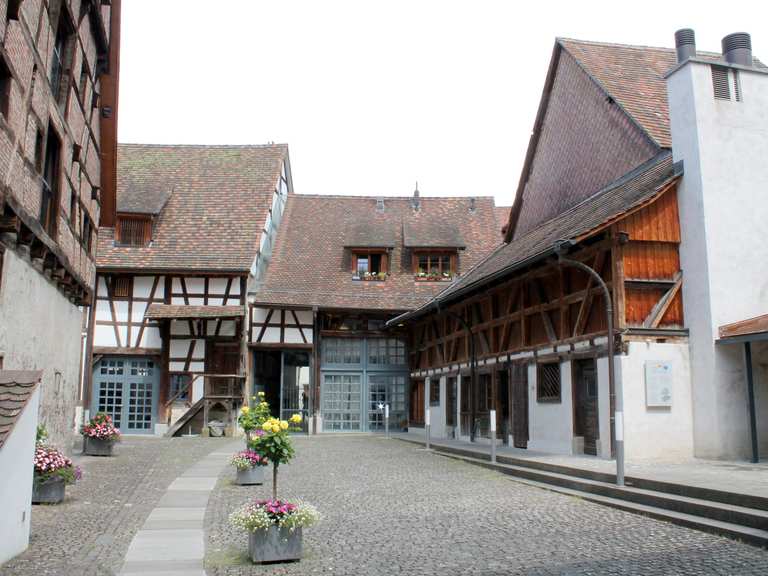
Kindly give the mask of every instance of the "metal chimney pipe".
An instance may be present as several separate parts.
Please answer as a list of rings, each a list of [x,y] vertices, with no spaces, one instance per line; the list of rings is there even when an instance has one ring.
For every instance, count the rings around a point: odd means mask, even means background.
[[[722,50],[724,59],[730,63],[745,66],[753,66],[751,39],[750,34],[743,32],[737,32],[725,36],[722,40]]]
[[[675,31],[675,41],[677,56],[677,62],[681,63],[690,58],[696,58],[696,51],[695,34],[693,29],[686,28]]]

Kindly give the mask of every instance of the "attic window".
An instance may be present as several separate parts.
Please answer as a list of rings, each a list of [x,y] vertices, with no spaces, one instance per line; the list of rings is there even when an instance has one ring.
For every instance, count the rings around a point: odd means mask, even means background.
[[[118,277],[114,277],[112,283],[113,298],[117,299],[120,298],[129,298],[132,292],[132,277],[128,276],[122,276]]]
[[[712,80],[715,99],[724,100],[731,100],[730,92],[729,71],[726,67],[712,65],[711,68]]]
[[[118,215],[116,224],[115,235],[115,244],[125,246],[147,246],[151,240],[151,220],[149,216],[145,215]]]
[[[388,268],[388,255],[386,250],[382,249],[353,249],[352,253],[353,279],[358,280],[363,280],[382,281],[386,279]]]
[[[456,251],[416,250],[413,254],[413,270],[416,281],[451,281],[457,270],[457,255]]]

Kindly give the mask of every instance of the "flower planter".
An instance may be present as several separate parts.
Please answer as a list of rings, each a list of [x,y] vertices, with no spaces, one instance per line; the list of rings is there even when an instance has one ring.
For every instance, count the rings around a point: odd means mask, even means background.
[[[33,504],[57,504],[64,500],[65,492],[65,483],[64,479],[58,476],[54,476],[42,482],[34,482],[33,486],[32,501]]]
[[[302,528],[297,528],[293,531],[287,528],[280,528],[274,525],[265,530],[259,530],[249,533],[249,556],[254,563],[262,563],[296,561],[300,560],[302,552]]]
[[[264,470],[265,466],[255,466],[245,470],[237,469],[236,484],[241,485],[259,485],[264,483]]]
[[[107,457],[113,455],[113,451],[114,441],[111,439],[96,438],[85,436],[84,454],[94,456],[103,456]]]

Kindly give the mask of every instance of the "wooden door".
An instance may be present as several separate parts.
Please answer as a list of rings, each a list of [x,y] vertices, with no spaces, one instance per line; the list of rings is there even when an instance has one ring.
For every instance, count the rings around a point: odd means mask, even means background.
[[[504,444],[508,444],[510,429],[510,413],[509,390],[509,371],[505,369],[502,371],[498,371],[496,375],[497,387],[496,409],[497,413],[497,436],[501,436]]]
[[[409,401],[409,424],[412,425],[419,426],[424,425],[424,379],[411,380],[411,385]]]
[[[235,375],[239,373],[240,365],[240,348],[238,343],[227,344],[215,343],[211,343],[209,359],[206,372],[213,375]],[[238,378],[229,378],[211,377],[209,380],[209,395],[218,396],[231,396],[240,394]]]
[[[529,437],[528,406],[528,388],[527,365],[523,364],[513,364],[510,371],[510,382],[512,390],[512,430],[514,446],[518,448],[527,448]]]
[[[598,402],[596,368],[594,359],[575,360],[574,367],[575,372],[574,401],[574,432],[576,436],[582,436],[584,440],[584,454],[597,455],[597,444],[599,437]]]
[[[456,427],[456,411],[457,381],[457,377],[448,377],[446,380],[446,426],[451,427]]]

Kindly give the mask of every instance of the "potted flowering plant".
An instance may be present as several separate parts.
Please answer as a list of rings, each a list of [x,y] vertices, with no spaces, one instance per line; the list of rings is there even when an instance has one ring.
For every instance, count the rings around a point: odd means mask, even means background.
[[[81,472],[79,467],[73,465],[72,461],[54,447],[46,445],[43,441],[39,441],[36,445],[34,460],[33,489],[32,502],[36,504],[55,504],[61,502],[64,498],[66,485],[73,484],[81,478]]]
[[[319,514],[313,506],[302,502],[292,503],[274,499],[270,500],[256,500],[245,504],[230,516],[230,524],[249,532],[249,556],[254,563],[276,562],[300,560],[303,542],[302,529],[310,526],[319,520]]]
[[[278,470],[280,464],[288,463],[293,457],[295,453],[289,434],[290,431],[298,431],[302,418],[300,414],[294,414],[288,421],[275,418],[268,418],[261,426],[262,434],[254,437],[249,441],[248,446],[270,461],[273,468],[273,500],[277,500]]]
[[[263,484],[264,480],[264,469],[269,463],[268,459],[252,449],[248,448],[235,454],[230,463],[235,467],[237,472],[236,481],[237,485],[246,485]]]
[[[113,447],[114,443],[120,439],[121,433],[119,429],[114,426],[112,419],[109,415],[103,412],[98,412],[88,423],[82,427],[81,432],[84,437],[84,452],[86,455],[101,456],[112,456]]]
[[[264,400],[265,392],[259,392],[257,396],[251,398],[256,402],[253,407],[243,406],[238,417],[238,422],[240,426],[246,434],[246,442],[250,441],[253,431],[260,431],[260,427],[270,416],[269,404]]]

